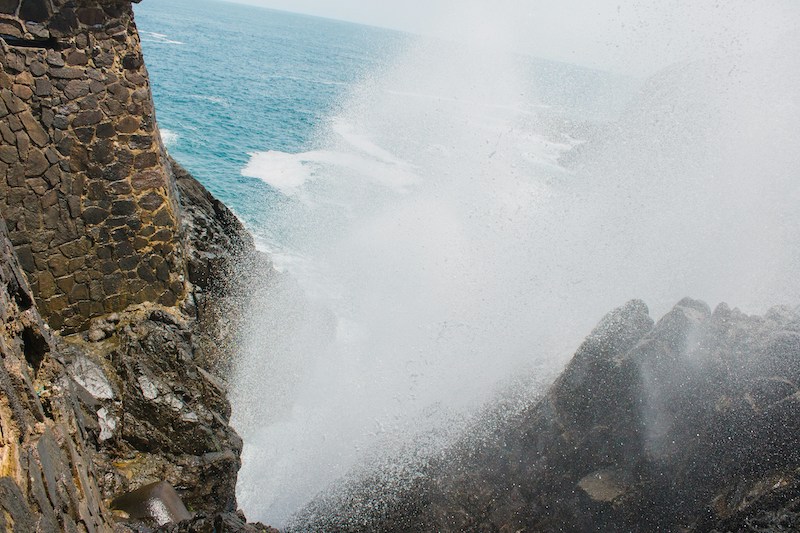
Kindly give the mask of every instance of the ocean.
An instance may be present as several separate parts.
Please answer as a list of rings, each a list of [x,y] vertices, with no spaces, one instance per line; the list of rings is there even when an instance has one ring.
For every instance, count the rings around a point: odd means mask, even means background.
[[[266,181],[280,185],[280,175],[291,181],[291,162],[286,158],[268,161],[275,167],[251,171],[257,175],[274,174],[269,180],[242,174],[254,154],[273,152],[297,154],[314,150],[326,142],[321,132],[334,118],[353,87],[391,65],[415,41],[413,36],[391,30],[213,0],[159,0],[134,5],[152,87],[160,130],[170,153],[219,198],[233,209],[263,243],[276,244],[275,224],[269,221],[269,213],[281,208],[287,197]],[[574,84],[594,88],[583,114],[601,114],[618,109],[631,88],[628,80],[588,69],[533,59],[525,66],[555,82],[543,87],[545,99],[566,110],[580,108],[574,92],[563,89]],[[612,90],[624,86],[622,97]]]
[[[280,202],[280,197],[261,180],[240,175],[252,153],[271,150],[293,153],[313,147],[315,130],[333,111],[349,86],[373,69],[403,42],[404,36],[395,32],[224,2],[205,0],[164,0],[144,2],[135,6],[135,14],[150,75],[159,124],[169,152],[188,169],[214,194],[227,204],[256,232],[263,227],[263,206]]]
[[[302,293],[258,294],[244,314],[249,322],[229,381],[234,424],[245,442],[237,496],[248,517],[283,527],[315,496],[335,491],[337,479],[385,462],[402,474],[464,428],[470,415],[523,375],[543,379],[556,373],[597,321],[608,311],[633,298],[643,298],[659,316],[686,295],[760,312],[776,303],[796,304],[800,297],[796,274],[800,260],[794,244],[800,223],[797,169],[798,120],[796,55],[790,47],[759,51],[744,39],[718,57],[698,56],[663,69],[646,80],[511,53],[483,37],[504,34],[506,28],[488,28],[471,42],[446,42],[387,30],[210,0],[148,0],[134,6],[162,133],[169,152],[239,216],[281,270],[288,272]],[[383,471],[378,479],[390,486],[398,479]],[[458,25],[458,11],[446,22]]]

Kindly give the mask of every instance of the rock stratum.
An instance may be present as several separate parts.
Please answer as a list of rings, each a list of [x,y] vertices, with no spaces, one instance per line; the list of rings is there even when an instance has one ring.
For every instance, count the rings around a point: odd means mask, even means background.
[[[224,377],[237,341],[237,310],[245,306],[255,280],[270,280],[271,267],[236,217],[166,153],[160,138],[130,0],[0,0],[0,390],[0,532],[145,532],[270,531],[266,526],[248,523],[236,507],[235,488],[242,443],[231,426]],[[539,399],[497,421],[497,407],[462,438],[435,456],[422,458],[403,482],[387,488],[380,477],[349,479],[338,492],[319,496],[289,528],[306,531],[790,531],[800,530],[800,390],[800,318],[796,309],[776,308],[761,317],[686,299],[655,324],[642,302],[634,301],[608,315],[583,344],[561,376]]]

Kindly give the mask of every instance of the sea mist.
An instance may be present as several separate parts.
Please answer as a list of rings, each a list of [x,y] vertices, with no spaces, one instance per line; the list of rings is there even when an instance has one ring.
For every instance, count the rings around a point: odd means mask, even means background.
[[[484,24],[474,39],[419,39],[386,67],[353,88],[336,113],[319,126],[317,150],[296,154],[273,152],[254,154],[244,174],[263,178],[287,197],[272,217],[272,232],[266,244],[286,278],[257,292],[231,388],[235,425],[246,443],[238,493],[247,516],[279,526],[367,457],[397,454],[425,434],[453,438],[468,416],[520,375],[549,376],[558,371],[586,333],[605,312],[633,297],[645,299],[657,316],[687,294],[714,304],[723,300],[749,311],[800,300],[798,238],[800,194],[798,136],[800,69],[797,33],[785,33],[781,39],[762,39],[772,26],[706,25],[708,48],[691,50],[645,76],[604,73],[562,64],[542,63],[510,50],[524,17],[486,16],[476,7],[463,22],[455,10],[447,25],[465,30],[477,20]],[[763,9],[798,22],[798,10],[774,2]],[[620,29],[618,52],[641,44]],[[731,4],[729,17],[745,17],[749,4]],[[670,12],[670,29],[682,26]]]

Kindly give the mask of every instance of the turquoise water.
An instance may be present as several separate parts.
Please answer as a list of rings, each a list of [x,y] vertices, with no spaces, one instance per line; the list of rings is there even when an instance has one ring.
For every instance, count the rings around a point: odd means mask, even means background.
[[[264,204],[280,204],[283,197],[262,181],[240,175],[250,153],[271,150],[293,153],[313,148],[315,128],[334,111],[347,88],[394,55],[404,40],[403,34],[386,30],[224,2],[204,0],[148,0],[134,7],[156,104],[158,121],[170,153],[241,217],[254,230],[263,224]]]
[[[235,211],[257,237],[285,233],[280,222],[270,216],[291,200],[261,179],[241,175],[252,154],[272,151],[290,154],[304,153],[326,143],[318,138],[328,122],[337,115],[343,99],[358,85],[389,66],[415,42],[412,36],[390,30],[212,0],[149,0],[135,5],[136,18],[150,75],[160,128],[170,153],[199,179],[207,188]],[[554,62],[528,58],[519,63],[524,78],[538,81],[532,91],[538,100],[556,108],[563,116],[604,117],[619,110],[630,94],[630,81],[598,71]]]

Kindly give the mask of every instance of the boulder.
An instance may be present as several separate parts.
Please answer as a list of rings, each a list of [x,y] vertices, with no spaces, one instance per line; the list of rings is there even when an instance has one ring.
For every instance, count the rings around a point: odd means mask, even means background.
[[[144,486],[115,498],[111,503],[111,508],[116,511],[121,511],[130,519],[138,520],[156,526],[160,526],[192,519],[192,517],[174,488],[168,483],[161,481]]]

